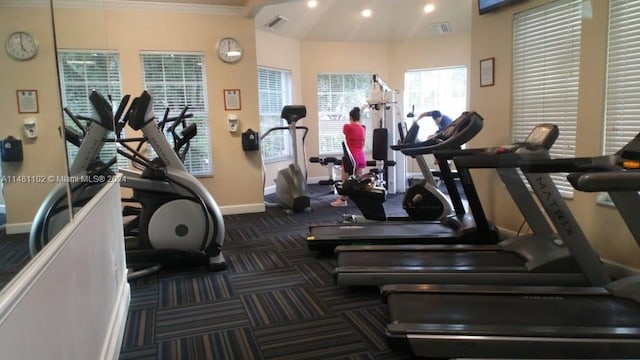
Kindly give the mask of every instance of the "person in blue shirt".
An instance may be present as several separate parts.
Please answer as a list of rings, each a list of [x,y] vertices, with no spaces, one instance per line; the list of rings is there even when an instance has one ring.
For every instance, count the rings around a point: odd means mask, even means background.
[[[439,110],[434,110],[432,111],[421,113],[417,120],[419,120],[424,117],[429,116],[431,116],[438,127],[438,132],[442,131],[452,123],[452,119],[451,118],[447,116],[442,114]]]

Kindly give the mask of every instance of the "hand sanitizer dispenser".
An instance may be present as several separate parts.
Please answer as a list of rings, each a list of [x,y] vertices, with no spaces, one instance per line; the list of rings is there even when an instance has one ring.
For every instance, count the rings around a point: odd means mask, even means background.
[[[228,115],[228,123],[229,131],[233,133],[237,132],[239,127],[239,120],[237,116],[238,115],[232,114],[230,115]]]
[[[24,131],[27,138],[36,138],[37,136],[37,122],[35,118],[26,118],[28,119],[24,119],[23,125],[24,127]]]

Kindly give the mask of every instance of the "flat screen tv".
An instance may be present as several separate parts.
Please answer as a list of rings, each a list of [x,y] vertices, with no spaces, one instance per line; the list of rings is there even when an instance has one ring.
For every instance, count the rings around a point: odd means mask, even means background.
[[[515,3],[523,1],[524,0],[478,0],[479,14],[482,15],[491,12],[495,11],[505,6]]]

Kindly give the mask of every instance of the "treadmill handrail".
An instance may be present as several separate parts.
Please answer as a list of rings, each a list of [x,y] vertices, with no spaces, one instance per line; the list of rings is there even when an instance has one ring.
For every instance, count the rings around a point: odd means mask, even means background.
[[[436,150],[443,149],[456,149],[470,140],[479,133],[483,126],[483,118],[475,111],[465,112],[447,127],[435,134],[429,139],[422,142],[414,143],[406,143],[390,146],[394,150],[399,151],[408,156],[412,156],[429,154]]]
[[[577,173],[570,173],[567,178],[573,187],[580,191],[587,192],[601,192],[624,191],[640,191],[640,171],[626,170],[621,169],[616,171]]]

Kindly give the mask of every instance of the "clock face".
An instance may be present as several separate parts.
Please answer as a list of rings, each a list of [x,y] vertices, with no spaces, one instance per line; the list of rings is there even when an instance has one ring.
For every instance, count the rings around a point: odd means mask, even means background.
[[[239,62],[242,58],[243,54],[243,50],[241,44],[237,40],[233,38],[228,37],[222,39],[218,42],[216,50],[219,57],[222,61],[229,63],[235,63]]]
[[[12,58],[16,60],[23,61],[29,60],[35,57],[38,51],[38,43],[36,39],[30,34],[25,32],[13,32],[9,37],[6,42],[5,47],[7,54]]]

